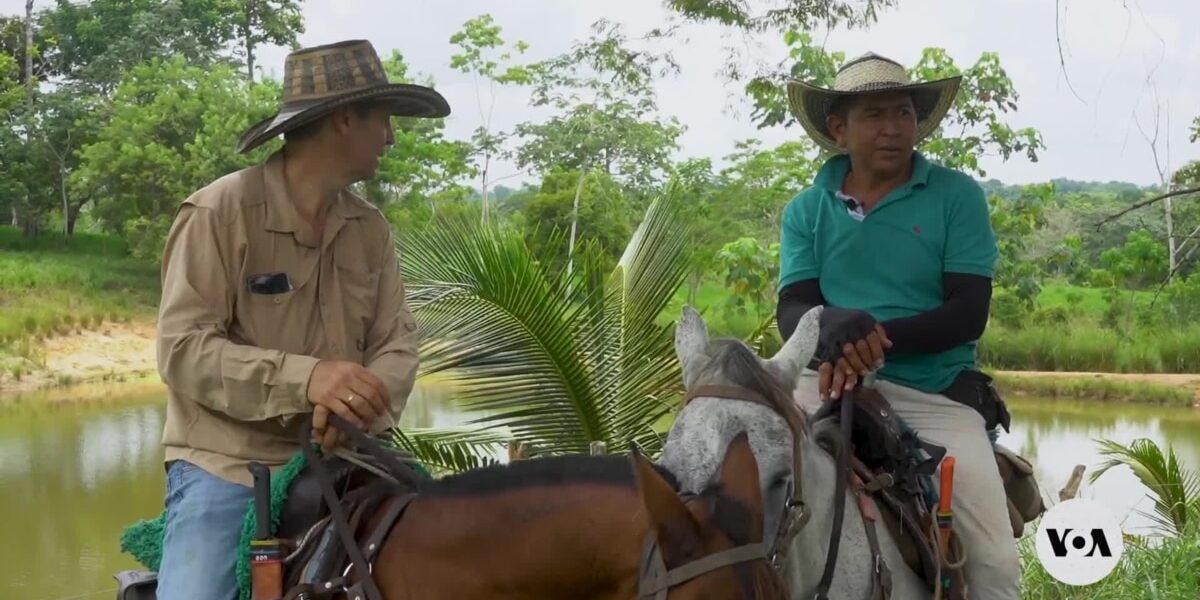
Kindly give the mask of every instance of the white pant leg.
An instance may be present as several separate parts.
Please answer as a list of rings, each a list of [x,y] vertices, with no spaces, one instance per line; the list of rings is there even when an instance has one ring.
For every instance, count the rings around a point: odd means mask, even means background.
[[[956,460],[952,506],[954,513],[954,527],[966,553],[965,574],[971,600],[1007,600],[1020,598],[1020,560],[1008,515],[1006,497],[991,443],[984,428],[983,418],[973,409],[936,394],[931,394],[878,379],[875,387],[889,402],[898,415],[925,441],[945,448]],[[794,402],[810,414],[820,405],[816,372],[806,369],[798,381],[794,396]],[[934,486],[939,485],[939,479],[934,477]]]
[[[996,462],[993,448],[985,430],[982,416],[975,410],[937,394],[931,394],[885,381],[878,381],[876,388],[889,402],[898,415],[924,440],[946,448],[947,454],[956,458],[952,504],[955,530],[962,542],[966,557],[964,568],[970,599],[1004,600],[1020,598],[1020,561],[1007,510],[1006,495]]]

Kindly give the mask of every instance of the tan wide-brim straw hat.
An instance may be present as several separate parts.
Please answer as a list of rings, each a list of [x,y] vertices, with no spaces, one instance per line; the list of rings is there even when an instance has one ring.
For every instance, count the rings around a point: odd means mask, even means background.
[[[790,80],[787,84],[788,101],[791,112],[815,143],[823,149],[836,153],[844,153],[827,129],[827,117],[835,101],[840,98],[871,93],[906,91],[912,94],[917,120],[917,142],[923,140],[935,131],[953,104],[961,82],[961,76],[926,82],[912,82],[903,66],[897,62],[873,53],[867,53],[844,64],[837,73],[832,89],[821,88],[798,80]]]
[[[374,100],[390,107],[392,115],[416,117],[438,118],[450,115],[450,108],[444,97],[432,88],[410,84],[389,83],[381,61],[372,44],[365,40],[349,40],[332,44],[302,49],[291,53],[286,57],[281,106],[277,113],[251,126],[241,137],[237,146],[237,152],[246,152],[281,134],[319,119],[338,107],[364,100]]]

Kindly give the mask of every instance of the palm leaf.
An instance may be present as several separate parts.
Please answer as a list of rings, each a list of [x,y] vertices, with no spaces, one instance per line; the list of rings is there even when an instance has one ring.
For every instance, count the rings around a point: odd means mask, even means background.
[[[1150,491],[1155,503],[1154,514],[1147,516],[1166,532],[1176,535],[1185,530],[1189,519],[1200,518],[1200,481],[1195,473],[1184,470],[1179,462],[1173,449],[1169,447],[1165,455],[1159,446],[1151,440],[1142,438],[1134,441],[1127,447],[1109,440],[1098,440],[1101,455],[1108,458],[1089,478],[1093,483],[1102,475],[1114,467],[1125,466],[1130,468],[1134,474]]]
[[[421,328],[422,374],[441,373],[460,393],[458,403],[469,411],[485,412],[471,423],[489,435],[500,427],[546,454],[587,451],[590,441],[603,441],[615,449],[635,440],[650,453],[660,447],[662,435],[653,428],[669,411],[679,390],[680,376],[670,328],[654,323],[686,276],[686,232],[678,228],[679,202],[674,187],[651,205],[615,269],[603,273],[588,243],[582,242],[574,273],[549,269],[552,263],[531,255],[520,230],[468,220],[443,220],[409,236],[403,263],[412,306]]]
[[[503,446],[505,438],[500,431],[483,431],[466,428],[426,428],[404,432],[398,429],[393,430],[393,439],[397,446],[411,452],[418,461],[435,472],[459,472],[497,463],[496,455]]]

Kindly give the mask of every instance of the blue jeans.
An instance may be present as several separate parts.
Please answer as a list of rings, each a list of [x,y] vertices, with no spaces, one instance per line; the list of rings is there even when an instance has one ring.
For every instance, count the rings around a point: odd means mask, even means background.
[[[253,497],[252,488],[228,482],[210,474],[196,465],[181,460],[172,462],[167,469],[166,506],[162,562],[158,573],[157,598],[164,600],[236,600],[238,594],[235,567],[243,521]]]

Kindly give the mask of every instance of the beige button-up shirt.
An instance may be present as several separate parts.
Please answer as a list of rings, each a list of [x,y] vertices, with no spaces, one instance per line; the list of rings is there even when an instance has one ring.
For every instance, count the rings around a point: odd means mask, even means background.
[[[159,311],[157,347],[158,369],[169,390],[163,439],[166,461],[185,459],[228,481],[249,485],[253,481],[245,466],[252,459],[277,468],[299,451],[297,435],[313,408],[307,399],[308,378],[319,359],[342,359],[363,364],[382,380],[389,392],[393,418],[398,420],[413,386],[418,364],[416,323],[407,305],[391,228],[378,209],[345,190],[329,209],[322,240],[318,239],[287,198],[283,175],[283,155],[277,152],[266,163],[225,176],[192,195],[181,205],[168,237],[162,263],[162,298]],[[284,272],[292,288],[280,287],[278,293],[251,292],[250,278]]]

